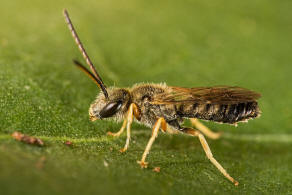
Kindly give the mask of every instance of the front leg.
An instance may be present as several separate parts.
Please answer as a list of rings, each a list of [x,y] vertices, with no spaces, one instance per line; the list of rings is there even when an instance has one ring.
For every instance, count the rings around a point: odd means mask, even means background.
[[[136,105],[137,104],[132,103],[129,108],[128,111],[126,118],[125,118],[122,126],[120,130],[116,133],[109,132],[106,134],[113,136],[120,136],[121,132],[122,134],[124,130],[127,125],[127,137],[125,146],[120,150],[120,152],[124,152],[128,149],[130,141],[130,130],[134,115],[137,117],[139,113],[138,114],[138,109]]]
[[[107,136],[108,135],[115,137],[119,137],[123,132],[127,124],[127,118],[125,118],[123,122],[123,124],[121,128],[118,132],[114,133],[110,132],[112,131],[107,132]]]
[[[133,119],[133,111],[134,107],[137,108],[135,104],[133,102],[130,106],[129,111],[128,109],[127,122],[127,136],[126,143],[124,147],[124,148],[121,149],[120,152],[124,152],[128,149],[130,141],[130,130]]]

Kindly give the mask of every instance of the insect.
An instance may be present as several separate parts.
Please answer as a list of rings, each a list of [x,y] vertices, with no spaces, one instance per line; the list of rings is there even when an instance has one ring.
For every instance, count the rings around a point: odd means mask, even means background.
[[[207,157],[216,168],[229,180],[236,186],[239,182],[232,178],[213,156],[204,135],[212,139],[216,139],[220,137],[220,133],[213,132],[197,120],[200,119],[222,123],[226,123],[235,125],[239,122],[243,122],[253,118],[259,117],[261,112],[258,106],[257,100],[262,95],[244,88],[226,86],[206,87],[188,88],[167,86],[166,84],[136,84],[130,88],[106,87],[85,50],[77,34],[69,16],[68,12],[64,10],[65,19],[75,41],[92,72],[91,72],[77,60],[73,62],[94,81],[101,90],[94,102],[90,105],[89,112],[90,120],[94,121],[98,119],[113,119],[117,121],[124,121],[121,128],[117,133],[108,132],[108,135],[119,137],[126,128],[127,136],[125,146],[119,151],[124,152],[128,149],[130,141],[131,125],[134,119],[138,122],[152,128],[152,134],[150,138],[140,161],[137,161],[142,168],[147,168],[146,158],[160,130],[164,132],[175,133],[181,133],[198,138],[205,152]],[[196,128],[183,127],[182,124],[185,119],[190,119],[192,123]]]

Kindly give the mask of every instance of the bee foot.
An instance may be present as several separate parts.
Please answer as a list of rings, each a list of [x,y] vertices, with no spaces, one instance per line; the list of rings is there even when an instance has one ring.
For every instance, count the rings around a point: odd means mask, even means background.
[[[147,168],[148,164],[148,162],[141,161],[137,161],[138,164],[140,164],[141,168]]]
[[[123,148],[119,150],[122,154],[123,153],[126,152],[127,148]]]
[[[117,133],[113,133],[110,131],[106,133],[108,134],[107,135],[115,137],[120,135]]]

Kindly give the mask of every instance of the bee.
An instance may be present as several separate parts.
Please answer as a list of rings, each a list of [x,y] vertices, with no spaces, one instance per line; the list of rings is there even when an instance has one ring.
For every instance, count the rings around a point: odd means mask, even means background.
[[[106,87],[84,48],[71,21],[68,12],[64,10],[65,20],[79,49],[92,72],[79,62],[75,60],[74,63],[94,81],[101,90],[94,102],[90,105],[89,112],[90,120],[93,121],[100,119],[113,119],[116,121],[124,121],[121,128],[117,133],[108,132],[108,135],[117,137],[121,135],[126,128],[127,136],[125,146],[119,151],[124,152],[128,149],[130,141],[131,125],[134,119],[138,122],[152,128],[152,133],[144,152],[140,161],[137,161],[142,168],[147,168],[146,158],[150,151],[152,145],[158,135],[159,131],[171,133],[180,133],[192,136],[198,138],[207,157],[216,168],[229,180],[235,185],[240,184],[233,178],[227,172],[214,157],[204,136],[206,136],[212,139],[216,139],[220,137],[221,133],[212,131],[197,120],[199,119],[236,125],[239,122],[243,122],[260,116],[261,112],[258,106],[257,100],[261,95],[250,90],[239,87],[222,86],[189,88],[168,86],[165,84],[144,84],[146,83],[136,84],[130,88]],[[195,128],[187,127],[182,126],[184,119],[189,119]]]

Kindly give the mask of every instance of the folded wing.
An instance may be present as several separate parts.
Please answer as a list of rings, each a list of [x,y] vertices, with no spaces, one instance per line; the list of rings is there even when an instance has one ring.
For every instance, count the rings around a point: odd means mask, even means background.
[[[254,102],[262,96],[258,93],[244,88],[239,87],[223,86],[217,86],[213,87],[200,87],[192,88],[174,87],[170,87],[170,91],[166,93],[161,93],[154,96],[151,103],[154,104],[179,104],[186,103],[217,104],[235,104],[249,102]]]

